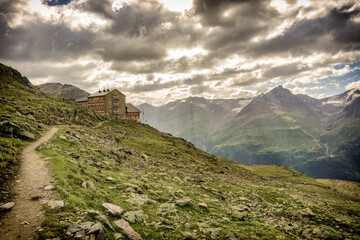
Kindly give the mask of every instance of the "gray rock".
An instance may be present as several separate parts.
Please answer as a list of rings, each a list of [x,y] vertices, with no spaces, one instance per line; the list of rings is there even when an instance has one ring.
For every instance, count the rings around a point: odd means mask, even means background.
[[[91,235],[90,234],[99,232],[102,227],[101,223],[97,223],[95,224],[88,230],[87,235]]]
[[[104,230],[101,228],[98,235],[97,236],[96,240],[105,240],[106,236]]]
[[[115,180],[111,177],[107,177],[107,180],[109,181],[113,181]]]
[[[9,210],[14,207],[15,203],[13,202],[9,202],[7,203],[6,203],[0,206],[0,211],[5,211]]]
[[[123,217],[128,221],[132,223],[138,223],[146,221],[148,218],[148,216],[141,210],[137,211],[130,211],[125,213]]]
[[[114,239],[117,240],[124,238],[122,237],[124,236],[120,233],[115,233],[114,235]]]
[[[134,240],[142,240],[142,237],[130,226],[128,222],[123,219],[119,220],[114,222],[115,226],[122,230],[129,239]]]
[[[46,191],[54,189],[54,186],[52,185],[48,185],[44,187],[44,190],[48,190]]]
[[[35,140],[35,135],[27,131],[21,131],[19,134],[19,135],[29,139],[31,140]]]
[[[52,209],[59,209],[63,207],[64,207],[64,203],[63,201],[59,201],[51,200],[48,202],[48,206]]]
[[[182,198],[184,199],[179,199],[175,200],[175,204],[180,207],[186,206],[190,204],[192,200],[191,198]]]
[[[83,188],[87,189],[87,185],[86,181],[83,181],[82,186]]]
[[[121,215],[123,211],[124,210],[120,207],[116,205],[109,203],[103,203],[102,205],[106,210],[108,212],[112,215],[115,216],[121,216]]]
[[[74,237],[76,239],[80,239],[84,237],[85,235],[85,231],[83,230],[81,230],[77,232],[76,233]]]
[[[207,204],[205,203],[198,203],[198,207],[202,208],[207,209]]]

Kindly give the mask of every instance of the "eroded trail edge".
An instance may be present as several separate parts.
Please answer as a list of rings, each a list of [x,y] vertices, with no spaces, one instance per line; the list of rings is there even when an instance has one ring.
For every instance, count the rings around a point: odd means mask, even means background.
[[[45,132],[41,138],[25,147],[21,155],[21,164],[14,188],[15,195],[14,199],[15,205],[9,212],[5,213],[1,220],[0,233],[0,238],[4,240],[17,239],[23,239],[27,240],[31,238],[35,239],[37,230],[39,230],[40,225],[44,218],[44,209],[43,205],[47,203],[52,197],[52,190],[45,190],[44,188],[48,189],[52,182],[53,178],[47,166],[47,161],[38,154],[35,149],[43,143],[48,141],[58,130],[57,126],[52,128]]]

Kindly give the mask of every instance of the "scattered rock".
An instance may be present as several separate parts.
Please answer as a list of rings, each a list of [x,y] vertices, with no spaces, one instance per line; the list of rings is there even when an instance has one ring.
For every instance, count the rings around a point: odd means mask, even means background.
[[[64,203],[63,201],[59,201],[52,200],[48,201],[48,206],[52,209],[59,209],[63,207],[64,207]]]
[[[0,211],[7,211],[14,207],[15,203],[13,202],[10,202],[6,203],[0,206]]]
[[[29,225],[31,223],[27,221],[24,221],[20,224],[23,225]]]
[[[120,233],[115,233],[114,235],[114,239],[117,240],[124,238],[122,237],[124,236]]]
[[[83,181],[82,186],[83,188],[87,189],[87,185],[86,181]]]
[[[120,207],[110,203],[103,203],[102,205],[106,210],[108,212],[112,215],[115,216],[121,216],[121,215],[123,211],[124,210]]]
[[[149,157],[144,153],[144,154],[141,155],[141,156],[143,159],[148,160]]]
[[[89,229],[87,233],[88,235],[94,233],[96,233],[102,229],[102,227],[101,223],[97,223],[95,224]]]
[[[119,220],[114,222],[114,223],[118,228],[122,230],[129,239],[134,240],[142,240],[142,237],[130,226],[128,222],[123,219]]]
[[[52,185],[48,185],[44,187],[44,191],[45,189],[46,191],[54,189],[54,186]]]
[[[27,138],[31,140],[35,140],[35,135],[27,131],[22,131],[18,134],[21,136]]]
[[[206,209],[208,208],[206,203],[198,203],[198,207]]]
[[[186,206],[190,204],[192,200],[191,198],[182,198],[184,199],[179,199],[175,200],[175,204],[180,207]]]
[[[115,180],[111,177],[107,177],[106,181],[107,180],[109,181],[113,181]]]
[[[101,228],[97,236],[96,240],[105,240],[106,236],[104,230]]]
[[[85,231],[83,230],[81,230],[77,232],[76,233],[74,237],[76,239],[80,239],[84,237],[85,235]]]
[[[148,216],[141,210],[137,211],[130,211],[125,213],[123,217],[128,221],[132,223],[138,223],[146,221],[148,218]]]

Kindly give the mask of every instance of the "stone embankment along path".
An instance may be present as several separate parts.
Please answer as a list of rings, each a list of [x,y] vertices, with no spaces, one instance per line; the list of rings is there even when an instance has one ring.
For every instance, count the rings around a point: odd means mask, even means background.
[[[41,138],[25,147],[21,156],[21,164],[14,188],[15,195],[14,198],[15,205],[11,210],[5,213],[0,213],[3,215],[0,221],[0,239],[5,240],[19,239],[20,240],[24,239],[27,240],[30,238],[36,239],[36,233],[45,217],[43,204],[46,204],[53,196],[51,188],[47,187],[48,190],[43,189],[54,181],[47,166],[47,161],[38,155],[35,149],[43,143],[48,141],[59,129],[53,126],[51,129],[44,133]]]

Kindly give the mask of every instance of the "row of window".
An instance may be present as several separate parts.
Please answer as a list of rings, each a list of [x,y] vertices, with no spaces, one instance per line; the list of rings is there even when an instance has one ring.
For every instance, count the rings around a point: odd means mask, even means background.
[[[88,103],[88,106],[103,106],[104,104],[104,102],[96,102],[92,103]]]

